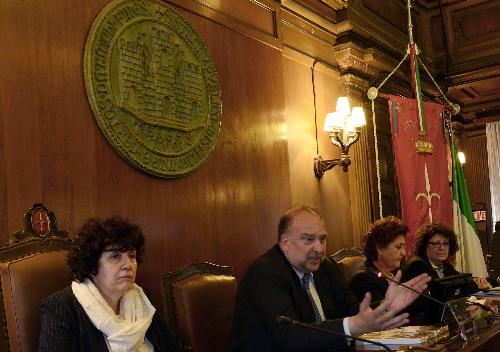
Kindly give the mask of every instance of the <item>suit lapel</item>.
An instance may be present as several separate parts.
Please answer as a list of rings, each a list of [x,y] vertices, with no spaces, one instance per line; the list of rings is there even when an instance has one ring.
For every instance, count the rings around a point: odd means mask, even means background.
[[[309,299],[302,285],[302,283],[297,273],[294,269],[283,256],[284,263],[287,267],[293,283],[292,292],[293,297],[296,302],[296,306],[297,314],[299,314],[298,318],[302,319],[306,322],[315,322],[315,315],[312,307],[309,301]]]
[[[309,299],[296,272],[292,268],[293,273],[291,274],[295,276],[295,287],[297,303],[297,307],[298,307],[301,315],[303,320],[307,322],[315,322],[315,317],[313,309],[309,301]]]

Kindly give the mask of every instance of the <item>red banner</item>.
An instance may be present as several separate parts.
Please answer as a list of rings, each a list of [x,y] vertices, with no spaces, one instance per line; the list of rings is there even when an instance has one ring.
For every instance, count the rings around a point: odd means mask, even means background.
[[[403,222],[409,226],[410,231],[406,240],[407,255],[411,255],[414,250],[415,240],[414,236],[415,232],[421,225],[438,220],[453,228],[451,191],[448,180],[448,161],[445,137],[441,114],[445,108],[441,105],[427,102],[423,103],[426,127],[424,133],[420,133],[418,113],[416,100],[393,96],[389,96],[389,105],[392,136],[400,194]]]

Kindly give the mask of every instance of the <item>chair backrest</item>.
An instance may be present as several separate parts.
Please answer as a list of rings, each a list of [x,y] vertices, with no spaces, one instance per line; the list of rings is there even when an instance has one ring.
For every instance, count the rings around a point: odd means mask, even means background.
[[[237,280],[232,274],[232,268],[228,266],[221,266],[209,263],[193,263],[174,272],[161,275],[165,312],[164,312],[171,329],[179,336],[186,347],[195,352],[217,352],[226,350],[229,336],[237,287]]]
[[[7,246],[0,248],[0,351],[19,351],[26,352],[37,351],[40,327],[38,306],[42,298],[69,285],[70,281],[68,269],[66,263],[66,256],[70,243],[65,231],[60,231],[57,227],[57,223],[54,214],[40,204],[35,204],[25,215],[24,230],[16,233]]]
[[[362,249],[355,247],[351,247],[353,248],[344,248],[339,250],[333,254],[330,255],[330,258],[335,261],[338,262],[343,259],[347,257],[352,257],[356,256],[365,257],[365,256]]]
[[[348,249],[341,249],[329,257],[336,261],[338,265],[343,279],[345,284],[349,285],[350,282],[355,273],[365,266],[366,258],[361,249],[355,247]]]
[[[365,266],[366,258],[358,256],[352,257],[347,257],[338,262],[339,267],[345,284],[349,285],[352,278],[357,272]]]

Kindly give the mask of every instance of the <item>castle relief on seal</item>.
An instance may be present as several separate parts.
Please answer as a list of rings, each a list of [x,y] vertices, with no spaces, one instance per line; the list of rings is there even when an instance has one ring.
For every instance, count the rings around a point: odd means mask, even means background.
[[[184,176],[197,169],[208,159],[216,144],[221,122],[221,96],[216,70],[207,48],[192,26],[179,14],[163,2],[155,0],[116,0],[104,8],[95,20],[88,36],[84,55],[84,74],[88,98],[95,118],[101,130],[116,152],[131,165],[144,172],[158,177],[167,178]]]

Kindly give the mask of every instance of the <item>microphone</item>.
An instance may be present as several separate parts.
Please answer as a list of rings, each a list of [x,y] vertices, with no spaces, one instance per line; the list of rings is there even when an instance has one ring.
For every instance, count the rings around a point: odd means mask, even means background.
[[[445,307],[451,308],[449,306],[449,305],[435,298],[424,292],[419,291],[413,288],[395,280],[381,273],[381,272],[367,266],[366,268],[379,277],[382,277],[389,281],[401,286],[413,292],[423,296]]]
[[[331,330],[315,325],[298,321],[294,319],[284,316],[280,316],[276,318],[276,322],[282,325],[290,325],[298,327],[301,327],[322,332],[331,334],[363,342],[379,346],[390,352],[392,351],[388,346],[382,343],[376,341],[372,341],[367,339],[356,337],[335,331]]]

